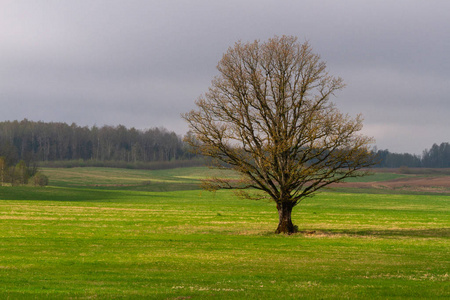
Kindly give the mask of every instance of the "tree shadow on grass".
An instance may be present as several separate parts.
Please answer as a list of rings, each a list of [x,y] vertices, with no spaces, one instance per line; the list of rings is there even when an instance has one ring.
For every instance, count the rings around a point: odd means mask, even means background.
[[[300,231],[296,234],[299,235],[314,237],[336,237],[345,236],[361,237],[388,238],[406,238],[417,237],[424,238],[439,237],[443,237],[447,238],[450,237],[450,228],[433,228],[431,229],[398,229],[376,230],[335,230],[331,231],[321,230],[314,230]]]

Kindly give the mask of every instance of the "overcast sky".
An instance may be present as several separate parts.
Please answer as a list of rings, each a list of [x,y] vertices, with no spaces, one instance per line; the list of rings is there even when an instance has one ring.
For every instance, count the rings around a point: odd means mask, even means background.
[[[363,133],[375,137],[378,149],[419,154],[434,143],[450,142],[450,0],[325,1],[263,0],[184,1],[106,0],[0,0],[0,121],[29,119],[35,121],[76,123],[82,126],[122,125],[144,129],[162,126],[183,135],[188,127],[179,115],[194,108],[194,101],[207,90],[213,77],[217,74],[216,66],[225,51],[237,41],[265,40],[276,35],[295,35],[302,42],[308,40],[314,49],[327,63],[331,74],[342,77],[348,86],[333,99],[342,111],[354,116],[361,112],[365,118]]]

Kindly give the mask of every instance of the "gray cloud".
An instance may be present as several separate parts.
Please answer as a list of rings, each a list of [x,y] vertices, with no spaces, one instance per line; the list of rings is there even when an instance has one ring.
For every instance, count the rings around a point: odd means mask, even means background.
[[[206,91],[212,78],[216,73],[215,67],[224,52],[238,40],[250,41],[285,34],[298,36],[300,41],[309,40],[314,48],[327,62],[332,74],[343,77],[348,86],[334,100],[340,109],[353,115],[361,112],[365,117],[365,133],[375,136],[379,148],[387,148],[393,151],[418,153],[436,143],[450,141],[448,130],[450,67],[447,53],[450,48],[450,38],[448,34],[450,2],[445,1],[309,1],[116,1],[42,1],[0,0],[0,121],[27,118],[33,120],[75,122],[80,125],[122,124],[139,128],[162,126],[182,134],[188,129],[179,114],[193,108],[198,96]]]

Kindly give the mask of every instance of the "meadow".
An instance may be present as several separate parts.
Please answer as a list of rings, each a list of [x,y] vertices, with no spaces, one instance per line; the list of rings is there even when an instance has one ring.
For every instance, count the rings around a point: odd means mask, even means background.
[[[47,169],[43,172],[50,177],[50,186],[42,188],[30,187],[0,187],[0,299],[136,299],[244,299],[448,299],[450,295],[450,218],[450,195],[444,194],[337,188],[325,191],[305,200],[293,210],[293,220],[302,232],[294,235],[276,235],[277,213],[273,202],[238,199],[231,191],[208,192],[198,189],[199,179],[218,172],[204,168],[188,168],[156,171],[97,168]],[[381,182],[407,176],[393,173],[377,173],[359,180]],[[235,176],[228,172],[223,176]]]

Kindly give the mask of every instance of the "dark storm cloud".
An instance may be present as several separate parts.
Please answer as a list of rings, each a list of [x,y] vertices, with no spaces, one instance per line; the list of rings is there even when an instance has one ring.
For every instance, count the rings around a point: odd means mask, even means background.
[[[450,1],[199,1],[8,1],[0,0],[0,120],[27,119],[33,120],[75,122],[80,125],[122,124],[139,128],[162,126],[182,134],[188,129],[179,114],[194,108],[194,100],[207,90],[211,79],[216,73],[215,67],[224,52],[238,40],[249,41],[285,34],[298,36],[301,43],[307,39],[328,64],[331,74],[343,77],[348,86],[333,99],[342,110],[351,114],[363,113],[366,119],[364,132],[375,137],[380,148],[419,153],[433,143],[450,141],[448,132],[450,65],[448,54],[450,39],[448,34]]]

